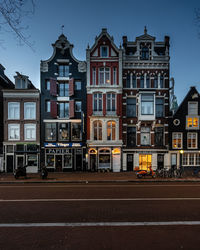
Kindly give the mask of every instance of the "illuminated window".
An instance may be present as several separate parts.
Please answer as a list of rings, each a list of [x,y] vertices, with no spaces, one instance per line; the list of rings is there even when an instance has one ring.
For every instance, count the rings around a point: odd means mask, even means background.
[[[199,127],[198,118],[199,117],[187,117],[187,128],[198,128]]]
[[[100,121],[94,121],[93,124],[94,138],[94,140],[102,140],[102,122]]]
[[[188,133],[187,140],[187,144],[188,148],[191,148],[189,149],[193,148],[197,148],[197,133]]]
[[[104,68],[100,68],[99,71],[99,84],[110,84],[110,68],[106,68],[108,67]]]
[[[172,146],[174,149],[178,149],[182,148],[182,133],[173,133],[172,138]]]
[[[139,157],[139,169],[142,170],[149,170],[152,164],[152,155],[146,155],[140,154]]]
[[[116,126],[116,122],[112,121],[108,121],[110,122],[107,122],[107,140],[115,140],[115,139],[116,135],[115,137]]]

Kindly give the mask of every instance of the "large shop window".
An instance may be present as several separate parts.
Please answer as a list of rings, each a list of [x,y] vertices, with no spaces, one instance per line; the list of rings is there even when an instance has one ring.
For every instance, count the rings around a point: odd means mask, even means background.
[[[47,167],[54,167],[54,163],[55,159],[54,160],[54,155],[46,155],[46,161]]]
[[[36,119],[36,103],[34,102],[25,102],[24,105],[24,119]]]
[[[148,154],[150,155],[143,154],[140,154],[139,157],[139,169],[142,170],[149,170],[151,168],[152,164],[152,155]]]
[[[98,111],[102,111],[102,102],[103,104],[102,99],[102,93],[97,93],[93,94],[93,110],[94,112]]]
[[[55,141],[56,139],[56,123],[45,123],[45,140],[51,141]]]
[[[69,65],[59,65],[58,67],[58,71],[60,72],[58,72],[60,77],[69,77]]]
[[[106,67],[104,68],[99,68],[99,84],[110,84],[110,68]]]
[[[164,131],[163,127],[156,127],[155,130],[154,138],[155,140],[155,145],[158,146],[163,146],[164,132]]]
[[[24,127],[25,140],[30,140],[28,141],[32,140],[30,141],[36,140],[36,124],[25,124]]]
[[[136,127],[129,127],[128,125],[127,130],[127,146],[131,147],[135,147],[136,145]]]
[[[200,154],[198,153],[184,153],[182,157],[182,165],[185,166],[200,166]]]
[[[111,121],[107,122],[107,140],[116,140],[116,122],[114,121]]]
[[[102,140],[102,122],[100,121],[95,121],[93,122],[94,136],[94,140]]]
[[[127,107],[126,105],[127,111],[127,117],[136,117],[136,98],[127,98]]]
[[[20,125],[18,124],[8,124],[8,140],[20,140]]]
[[[164,99],[162,98],[156,98],[156,117],[164,117]]]
[[[27,165],[30,166],[37,166],[38,165],[37,156],[38,155],[30,154],[32,155],[27,155]]]
[[[198,129],[199,127],[199,118],[197,117],[186,117],[187,127],[187,128],[194,129]]]
[[[188,133],[187,136],[187,145],[188,149],[193,149],[197,148],[197,133]]]
[[[72,155],[70,154],[65,154],[64,157],[64,168],[72,168]]]
[[[18,102],[8,102],[8,119],[20,119],[20,103]]]
[[[173,133],[172,136],[172,148],[177,149],[181,149],[182,147],[182,133]]]
[[[63,102],[65,103],[59,103],[59,118],[69,118],[69,103],[67,102]]]
[[[116,111],[116,97],[115,93],[107,93],[107,111]]]
[[[72,123],[71,126],[71,134],[72,132],[71,136],[72,140],[81,140],[81,134],[82,136],[81,131],[81,123]]]
[[[150,145],[150,127],[141,127],[141,145]]]
[[[141,115],[153,115],[154,113],[154,95],[152,94],[142,94],[141,97]]]
[[[59,96],[62,97],[69,97],[69,83],[59,83]]]
[[[59,140],[64,141],[69,140],[69,123],[60,123],[59,126]]]

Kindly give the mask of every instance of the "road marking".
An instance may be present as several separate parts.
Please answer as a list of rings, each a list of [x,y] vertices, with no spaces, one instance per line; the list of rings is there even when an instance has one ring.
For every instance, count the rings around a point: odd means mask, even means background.
[[[200,225],[200,221],[165,221],[163,222],[88,222],[68,223],[2,223],[0,224],[0,228],[9,227],[116,227],[129,226],[133,227],[142,226],[171,226],[190,225]]]
[[[0,202],[73,202],[98,201],[183,201],[200,200],[200,197],[193,198],[189,197],[182,197],[184,198],[177,197],[179,198],[176,197],[172,198],[102,198],[92,199],[88,198],[66,199],[27,199],[0,199]]]

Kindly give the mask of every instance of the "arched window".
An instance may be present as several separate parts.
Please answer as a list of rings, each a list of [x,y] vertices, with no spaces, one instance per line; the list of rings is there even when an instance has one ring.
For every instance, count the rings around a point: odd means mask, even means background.
[[[151,87],[150,84],[150,80],[149,75],[146,75],[146,88],[150,88]]]
[[[100,121],[94,121],[93,124],[93,128],[94,140],[102,140],[102,122]]]
[[[116,97],[115,93],[107,93],[107,111],[116,111]]]
[[[115,140],[116,138],[116,122],[114,121],[108,121],[107,124],[107,140]]]
[[[164,78],[161,74],[160,79],[160,88],[164,88]]]
[[[103,104],[102,100],[103,96],[102,98],[102,93],[94,93],[93,96],[93,110],[94,112],[98,111],[102,111],[102,102]]]
[[[144,88],[144,76],[141,76],[140,79],[140,88]]]
[[[149,48],[145,46],[142,48],[141,55],[141,59],[144,60],[148,60],[149,58]]]
[[[127,74],[126,81],[126,88],[130,88],[130,74]]]
[[[132,88],[136,88],[136,77],[133,73],[132,78]]]

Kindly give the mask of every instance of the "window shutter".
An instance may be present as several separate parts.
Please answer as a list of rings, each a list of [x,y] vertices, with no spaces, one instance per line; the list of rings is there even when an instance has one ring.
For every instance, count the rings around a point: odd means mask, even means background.
[[[69,81],[69,96],[73,96],[74,94],[74,78],[71,78]]]
[[[53,118],[57,118],[57,102],[55,101],[51,101],[51,117]]]
[[[69,103],[69,118],[73,118],[74,116],[74,104],[75,104],[74,100],[70,100]]]
[[[57,96],[57,83],[56,79],[51,78],[50,81],[50,94],[53,96]]]

